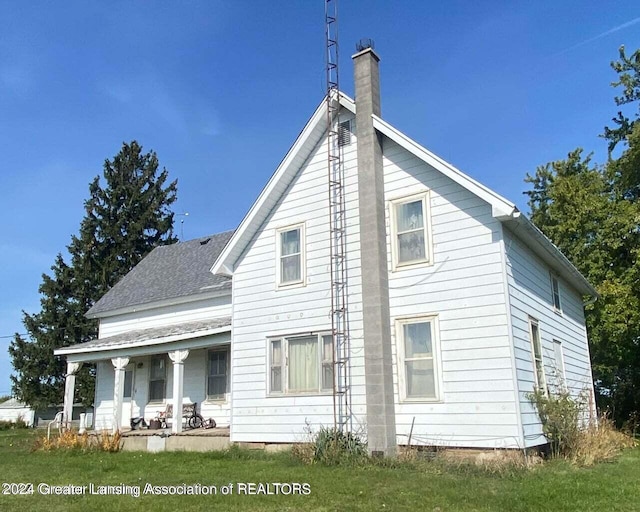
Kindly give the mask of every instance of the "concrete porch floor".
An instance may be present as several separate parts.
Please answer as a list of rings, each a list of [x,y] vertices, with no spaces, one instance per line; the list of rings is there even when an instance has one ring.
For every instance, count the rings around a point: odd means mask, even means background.
[[[193,451],[202,452],[227,450],[230,446],[230,433],[229,428],[221,428],[207,429],[201,428],[199,429],[189,429],[177,434],[171,433],[171,429],[143,429],[137,430],[125,429],[121,432],[122,438],[122,451],[143,451],[155,453],[165,451]]]
[[[121,430],[122,437],[140,437],[159,436],[163,437],[176,436],[205,437],[230,437],[230,431],[229,427],[223,428],[216,427],[211,429],[197,428],[199,429],[184,429],[181,433],[175,434],[171,432],[171,428],[161,429],[138,429],[134,430],[125,428]]]

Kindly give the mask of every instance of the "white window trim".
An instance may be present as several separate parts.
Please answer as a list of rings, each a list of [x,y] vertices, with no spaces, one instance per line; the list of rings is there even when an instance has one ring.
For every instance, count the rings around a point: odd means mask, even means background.
[[[564,353],[564,345],[562,341],[557,339],[553,339],[554,359],[554,367],[555,371],[561,372],[561,381],[559,384],[562,389],[567,389],[566,380],[566,369]],[[558,363],[557,359],[558,353],[560,357],[560,361]],[[555,349],[559,348],[559,352]]]
[[[333,394],[333,388],[329,389],[322,388],[322,374],[324,358],[323,355],[323,337],[332,335],[330,331],[322,331],[318,332],[307,332],[290,334],[279,336],[271,336],[267,337],[267,363],[266,368],[267,396],[277,397],[288,396],[312,396]],[[317,336],[318,350],[317,373],[318,383],[318,387],[317,391],[292,391],[288,389],[289,375],[289,366],[288,362],[289,354],[289,345],[288,340],[308,336]],[[271,346],[272,341],[280,341],[282,359],[280,363],[282,391],[272,391],[271,386],[272,353]]]
[[[529,332],[530,346],[533,366],[534,382],[535,388],[541,390],[546,394],[548,394],[548,390],[546,378],[545,363],[544,359],[541,333],[539,321],[533,317],[529,317]],[[539,382],[537,363],[534,344],[537,342],[539,346],[540,360],[543,382]],[[533,332],[533,325],[537,326],[537,339],[534,339]]]
[[[276,246],[276,289],[284,289],[305,286],[306,282],[306,248],[305,225],[303,221],[302,223],[298,223],[276,228],[275,232]],[[282,283],[281,268],[281,254],[282,250],[281,243],[281,233],[294,230],[299,228],[300,232],[300,251],[301,279],[299,280]]]
[[[389,200],[389,215],[391,239],[392,267],[393,271],[425,266],[431,266],[433,262],[432,230],[430,204],[430,192],[429,190],[420,193],[396,198]],[[426,259],[407,262],[399,262],[399,250],[397,244],[397,237],[396,206],[401,204],[413,202],[422,199],[423,207],[425,251]]]
[[[206,369],[205,392],[205,403],[225,403],[228,401],[230,380],[230,346],[221,346],[219,347],[212,347],[206,351]],[[208,382],[210,366],[209,354],[213,352],[227,352],[226,367],[226,376],[227,380],[226,385],[226,391],[223,397],[215,397],[209,395]]]
[[[439,403],[443,402],[443,396],[442,391],[443,387],[441,361],[438,315],[434,314],[428,314],[426,315],[403,317],[395,318],[396,349],[396,365],[398,374],[399,396],[401,402],[418,403]],[[433,348],[434,385],[435,397],[408,397],[407,393],[405,369],[404,363],[405,359],[403,328],[404,324],[417,323],[422,322],[430,322]]]
[[[560,282],[558,277],[552,273],[550,273],[551,293],[552,304],[554,311],[558,314],[562,315],[562,304],[561,293]],[[554,282],[557,286],[558,305],[556,307],[555,301]]]

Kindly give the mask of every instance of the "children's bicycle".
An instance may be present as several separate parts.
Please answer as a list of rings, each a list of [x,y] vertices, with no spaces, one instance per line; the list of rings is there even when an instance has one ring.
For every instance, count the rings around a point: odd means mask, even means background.
[[[216,427],[216,423],[214,419],[210,418],[205,420],[202,415],[196,412],[194,407],[194,413],[188,420],[188,424],[191,429],[201,428],[210,429]]]

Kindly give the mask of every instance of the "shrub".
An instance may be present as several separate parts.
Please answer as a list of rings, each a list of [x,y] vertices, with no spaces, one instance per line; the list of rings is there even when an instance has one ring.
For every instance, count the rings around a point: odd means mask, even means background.
[[[320,427],[319,431],[315,434],[311,432],[309,425],[307,425],[306,430],[310,441],[293,446],[291,454],[297,459],[306,464],[318,463],[328,465],[337,465],[345,463],[361,463],[368,460],[367,450],[367,446],[359,434],[348,432],[343,432],[336,428],[324,427]]]
[[[597,423],[591,424],[586,428],[581,431],[570,455],[571,460],[575,463],[582,466],[589,466],[599,462],[611,461],[617,457],[623,449],[632,447],[636,444],[632,436],[616,430],[612,421],[606,417],[601,417]]]
[[[583,421],[587,414],[588,403],[585,391],[576,396],[572,396],[567,390],[560,390],[552,394],[546,394],[541,391],[537,390],[528,397],[536,407],[543,427],[543,432],[550,443],[552,456],[565,458],[576,464],[583,466],[592,465],[596,463],[611,460],[617,456],[622,449],[633,446],[634,442],[632,437],[616,430],[612,422],[607,417],[602,417],[597,421]]]
[[[122,446],[122,441],[120,431],[113,434],[103,431],[91,436],[87,433],[80,434],[76,431],[70,430],[66,430],[58,435],[48,438],[45,436],[38,437],[35,441],[33,449],[46,451],[65,450],[78,450],[83,452],[90,451],[115,452],[119,451]]]
[[[0,420],[0,431],[10,430],[15,429],[22,429],[29,428],[29,425],[24,421],[22,417],[18,417],[15,421]]]
[[[543,427],[543,431],[550,444],[552,456],[569,456],[580,434],[580,427],[581,417],[586,405],[584,393],[580,394],[576,397],[572,396],[568,390],[559,390],[554,393],[545,394],[542,390],[537,389],[527,397],[536,407]]]

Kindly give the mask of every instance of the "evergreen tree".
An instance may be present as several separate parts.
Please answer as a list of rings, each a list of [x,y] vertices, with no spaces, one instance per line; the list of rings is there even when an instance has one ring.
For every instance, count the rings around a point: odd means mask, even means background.
[[[626,105],[640,100],[640,49],[635,51],[630,57],[626,57],[625,47],[621,46],[619,50],[619,60],[611,62],[611,67],[619,74],[619,80],[610,84],[615,87],[623,87],[622,94],[613,98],[618,106]],[[635,120],[631,120],[620,110],[612,120],[616,126],[613,128],[605,127],[603,136],[609,141],[609,152],[612,152],[616,145],[620,142],[626,141],[636,123],[637,115]]]
[[[158,172],[158,160],[155,152],[142,153],[142,147],[135,141],[123,145],[121,151],[111,160],[105,160],[103,173],[104,185],[98,175],[89,185],[89,199],[85,201],[85,213],[78,235],[72,236],[71,244],[67,248],[71,259],[68,264],[60,253],[52,267],[52,276],[44,274],[39,290],[41,297],[41,311],[35,314],[24,313],[23,322],[30,339],[16,335],[9,348],[16,374],[11,377],[13,392],[19,399],[37,408],[61,403],[63,399],[66,363],[53,355],[54,349],[92,340],[97,336],[97,323],[83,316],[92,305],[156,246],[176,242],[173,233],[173,215],[168,208],[176,201],[177,181],[167,184],[168,176],[166,169]],[[87,406],[93,403],[95,368],[91,365],[83,365],[76,379],[76,398]]]
[[[610,151],[621,141],[627,147],[618,159],[611,159],[602,167],[592,166],[589,157],[583,158],[581,149],[570,152],[567,159],[539,167],[534,176],[527,175],[526,181],[532,184],[532,190],[527,191],[532,220],[569,258],[596,288],[600,295],[599,300],[587,306],[586,315],[597,396],[599,407],[609,409],[619,426],[640,408],[640,200],[640,123],[619,113],[615,129],[605,129]],[[619,61],[611,64],[620,75],[620,80],[612,85],[624,87],[623,95],[615,98],[618,105],[630,103],[640,98],[640,50],[627,59],[622,47]]]

